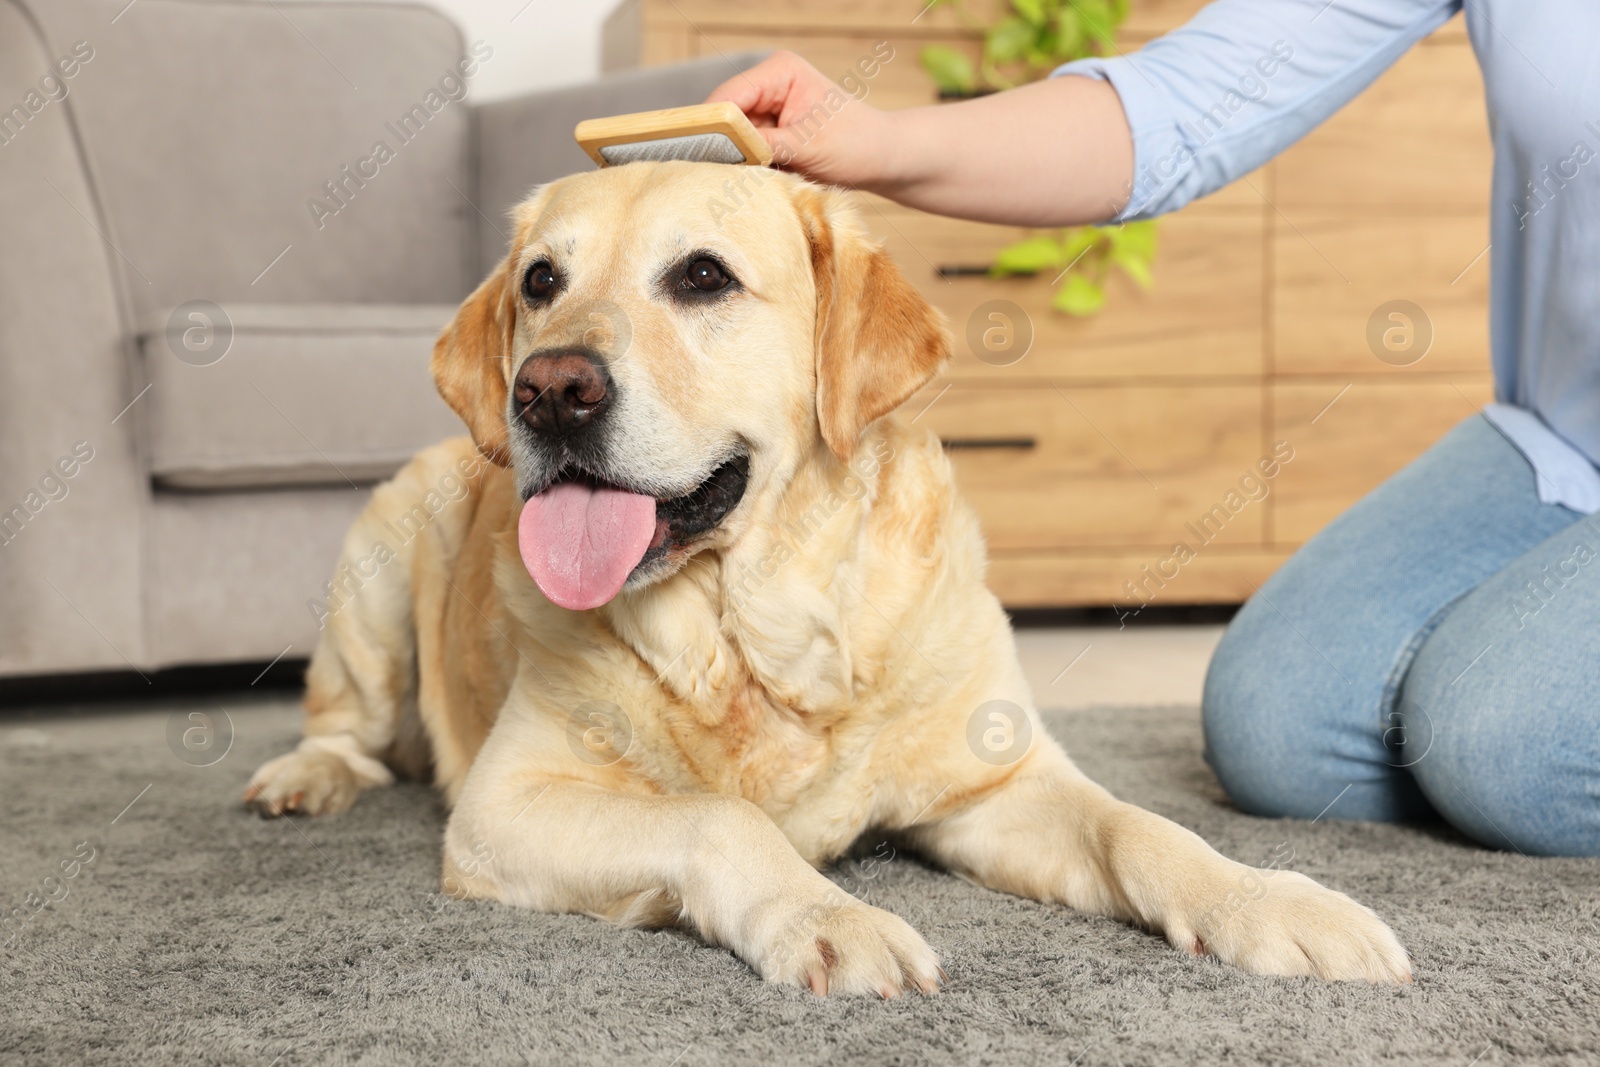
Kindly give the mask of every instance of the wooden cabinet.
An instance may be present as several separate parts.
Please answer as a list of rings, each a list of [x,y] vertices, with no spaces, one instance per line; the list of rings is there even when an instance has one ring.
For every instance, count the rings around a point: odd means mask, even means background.
[[[990,585],[1013,607],[1242,601],[1304,540],[1488,400],[1487,314],[1489,149],[1480,77],[1458,16],[1401,60],[1342,112],[1259,172],[1161,221],[1154,290],[1113,281],[1103,313],[1077,320],[1050,309],[1051,278],[989,278],[974,271],[1029,231],[937,218],[862,194],[862,217],[922,293],[950,317],[957,353],[946,374],[907,404],[907,411],[946,439],[965,496],[979,513],[991,551]],[[921,48],[937,42],[978,54],[979,38],[947,4],[924,10],[922,0],[624,0],[605,24],[603,52],[608,70],[763,48],[791,48],[840,81],[865,57],[894,53],[865,84],[869,103],[890,109],[937,103],[937,93],[917,62]],[[1127,52],[1194,15],[1203,0],[1134,0],[1118,46]],[[998,359],[968,343],[991,324],[1032,333],[1025,356]],[[967,10],[980,18],[999,12],[1004,0],[968,0]],[[1293,456],[1264,481],[1258,471],[1276,452]],[[1180,565],[1173,557],[1180,543],[1192,549]]]
[[[1165,549],[1182,536],[1185,523],[1199,520],[1259,457],[1263,396],[1256,385],[1080,385],[1045,381],[1024,385],[956,384],[927,393],[917,417],[946,440],[965,498],[978,510],[990,549],[1042,551],[1106,547]],[[1216,544],[1259,545],[1264,537],[1264,509],[1245,509],[1215,530]]]
[[[1262,372],[1264,255],[1265,221],[1260,210],[1198,205],[1165,221],[1160,231],[1159,276],[1156,288],[1148,294],[1120,275],[1110,280],[1107,313],[1081,320],[1051,310],[1049,278],[992,278],[960,272],[987,266],[995,250],[1028,235],[1030,231],[944,219],[876,201],[862,213],[866,226],[882,238],[898,264],[919,290],[949,316],[958,343],[949,375],[958,380],[1010,381],[1022,377],[1058,380],[1113,380],[1230,375],[1258,376]],[[1024,313],[1033,340],[1025,356],[1002,369],[983,362],[967,341],[968,326],[982,309],[998,300],[1016,305]]]
[[[1272,435],[1293,445],[1295,457],[1280,474],[1271,518],[1273,543],[1291,545],[1302,542],[1491,399],[1486,376],[1462,374],[1413,378],[1362,376],[1299,381],[1281,379],[1272,386]]]
[[[1437,215],[1348,213],[1326,208],[1296,209],[1294,226],[1276,219],[1273,226],[1274,284],[1272,292],[1273,370],[1279,375],[1327,374],[1426,377],[1446,372],[1470,376],[1487,372],[1488,224],[1481,216],[1450,213]],[[1392,351],[1387,364],[1374,356],[1366,329],[1375,309],[1394,300],[1406,300],[1425,310],[1426,320],[1411,324],[1422,336],[1402,337],[1395,343],[1414,345],[1409,351]],[[1391,322],[1405,328],[1405,322],[1381,316],[1386,329]]]

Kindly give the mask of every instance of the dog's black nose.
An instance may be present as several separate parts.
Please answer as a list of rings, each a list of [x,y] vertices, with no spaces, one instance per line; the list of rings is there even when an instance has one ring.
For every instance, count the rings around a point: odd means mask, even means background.
[[[583,352],[558,351],[534,354],[526,359],[517,373],[514,384],[514,396],[519,417],[536,433],[556,437],[572,434],[590,425],[609,407],[612,395],[611,378],[602,363]]]

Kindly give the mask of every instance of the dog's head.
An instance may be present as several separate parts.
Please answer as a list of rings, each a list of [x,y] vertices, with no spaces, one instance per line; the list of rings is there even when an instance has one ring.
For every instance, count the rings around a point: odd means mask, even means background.
[[[506,259],[467,300],[436,345],[431,366],[441,394],[466,422],[481,452],[513,471],[523,504],[518,542],[530,572],[547,597],[566,608],[587,609],[675,573],[693,554],[729,545],[806,462],[849,462],[867,426],[902,403],[931,377],[949,352],[944,322],[860,228],[843,195],[776,172],[719,164],[634,163],[556,181],[536,191],[514,214],[515,231]]]

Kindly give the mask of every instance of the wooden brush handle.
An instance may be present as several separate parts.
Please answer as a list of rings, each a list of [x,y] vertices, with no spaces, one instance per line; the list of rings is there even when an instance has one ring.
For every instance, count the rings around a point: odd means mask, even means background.
[[[578,124],[574,132],[578,144],[601,168],[608,165],[599,150],[605,147],[707,133],[722,133],[743,153],[745,163],[751,165],[768,165],[772,159],[770,148],[741,110],[730,101],[702,104],[586,120]]]

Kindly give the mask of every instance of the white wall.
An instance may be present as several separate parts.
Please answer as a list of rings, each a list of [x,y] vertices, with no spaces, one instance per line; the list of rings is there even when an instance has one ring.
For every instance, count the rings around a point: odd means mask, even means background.
[[[531,90],[571,84],[598,77],[601,23],[620,0],[421,0],[428,5],[442,11],[459,24],[468,43],[482,39],[494,49],[493,59],[484,65],[471,84],[472,99],[481,102],[517,95]]]

